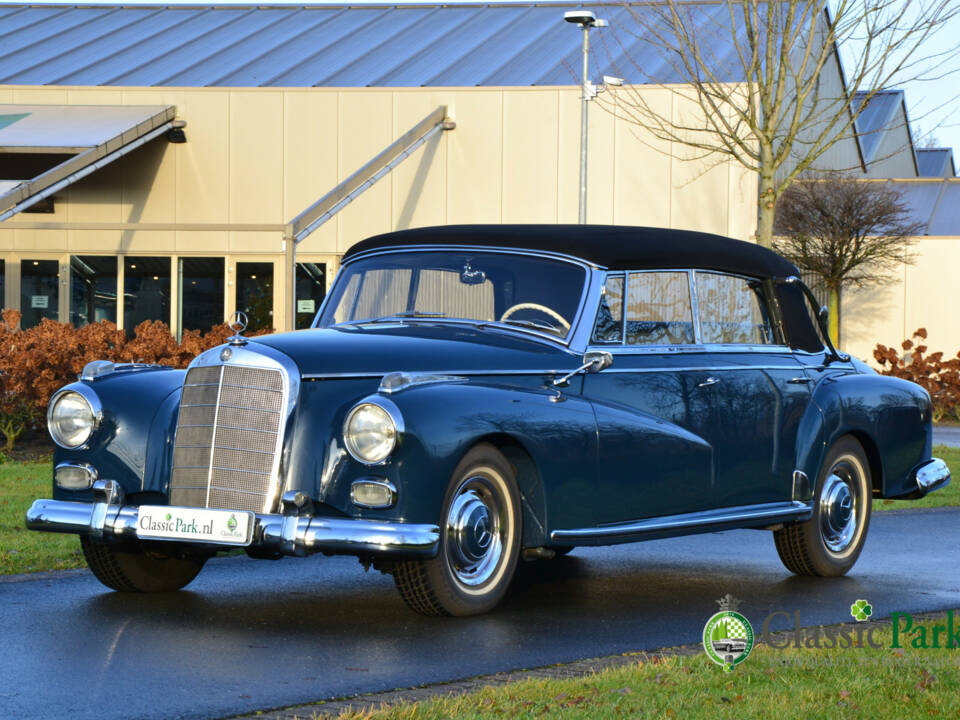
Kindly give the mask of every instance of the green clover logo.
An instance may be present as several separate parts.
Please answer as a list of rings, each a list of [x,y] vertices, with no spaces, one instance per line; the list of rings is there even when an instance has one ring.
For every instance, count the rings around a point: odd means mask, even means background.
[[[165,517],[165,518],[167,521],[171,520],[172,517],[170,513],[167,513]]]
[[[856,621],[860,622],[868,620],[872,615],[872,606],[864,599],[858,599],[850,606],[850,611],[851,615]]]

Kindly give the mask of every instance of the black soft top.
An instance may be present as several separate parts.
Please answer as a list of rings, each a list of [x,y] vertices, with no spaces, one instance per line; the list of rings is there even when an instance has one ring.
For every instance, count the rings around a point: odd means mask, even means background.
[[[461,225],[419,228],[382,234],[356,243],[345,253],[344,260],[361,253],[375,249],[419,245],[460,245],[515,248],[524,250],[554,252],[580,258],[611,270],[698,268],[741,274],[759,278],[799,276],[798,268],[775,252],[755,244],[706,233],[662,228],[595,225],[554,225],[522,224],[518,225]]]

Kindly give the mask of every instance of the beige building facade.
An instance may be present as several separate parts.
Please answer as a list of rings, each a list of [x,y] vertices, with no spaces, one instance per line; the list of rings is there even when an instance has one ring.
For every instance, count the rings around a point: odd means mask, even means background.
[[[38,261],[57,261],[60,275],[58,297],[47,300],[48,318],[71,322],[71,257],[117,259],[117,287],[123,288],[133,258],[170,259],[169,321],[175,333],[188,326],[192,310],[179,266],[183,258],[223,258],[222,319],[237,309],[237,287],[248,262],[270,267],[273,327],[290,328],[284,302],[284,236],[285,224],[441,104],[456,127],[433,137],[390,173],[299,244],[296,261],[322,266],[329,284],[347,247],[377,233],[419,226],[482,223],[572,223],[577,221],[580,102],[577,87],[425,89],[294,89],[18,87],[0,87],[0,103],[23,105],[174,105],[188,141],[176,145],[160,137],[56,194],[51,214],[20,213],[0,224],[0,247],[5,269],[5,307],[19,307],[35,295],[26,293],[20,276]],[[589,223],[664,226],[703,230],[748,240],[754,231],[757,188],[754,175],[731,163],[712,165],[682,159],[685,150],[646,138],[638,128],[594,106],[590,116],[588,219]],[[649,88],[650,101],[668,107],[678,101],[668,89]],[[117,292],[115,319],[124,326],[125,292]]]

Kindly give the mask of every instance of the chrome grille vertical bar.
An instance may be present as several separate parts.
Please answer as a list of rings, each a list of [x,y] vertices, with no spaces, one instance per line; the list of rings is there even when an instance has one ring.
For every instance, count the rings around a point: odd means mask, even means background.
[[[210,490],[213,478],[214,457],[217,445],[216,440],[217,432],[224,373],[224,366],[220,366],[219,371],[218,383],[216,397],[216,403],[214,412],[208,470],[207,483],[207,489],[204,507],[209,507],[210,495]]]

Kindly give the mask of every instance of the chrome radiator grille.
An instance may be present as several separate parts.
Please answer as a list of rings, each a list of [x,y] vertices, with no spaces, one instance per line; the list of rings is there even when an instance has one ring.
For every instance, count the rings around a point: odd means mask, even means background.
[[[277,455],[284,409],[283,374],[275,369],[223,365],[192,368],[187,374],[182,395],[174,449],[173,467],[170,485],[170,504],[180,506],[219,508],[271,512]]]

